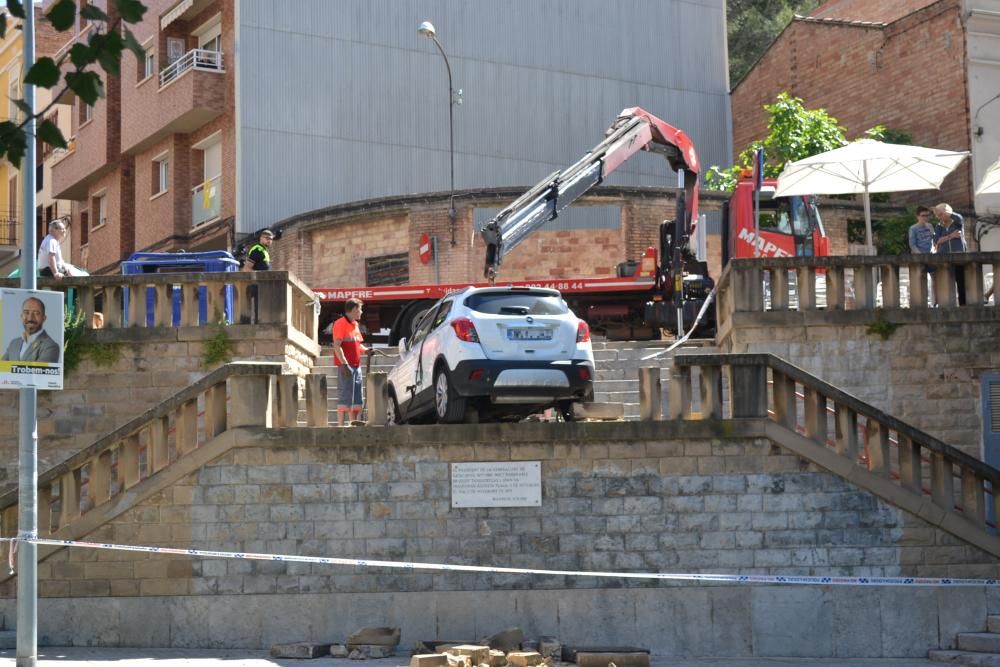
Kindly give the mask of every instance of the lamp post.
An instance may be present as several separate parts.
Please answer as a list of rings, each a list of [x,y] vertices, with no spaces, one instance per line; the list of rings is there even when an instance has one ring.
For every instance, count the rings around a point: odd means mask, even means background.
[[[419,26],[418,33],[432,40],[444,59],[448,77],[449,121],[450,147],[450,197],[449,212],[451,245],[456,246],[456,213],[454,201],[454,139],[453,106],[455,102],[455,92],[453,88],[450,65],[446,54],[436,37],[436,31],[432,23],[424,20]]]

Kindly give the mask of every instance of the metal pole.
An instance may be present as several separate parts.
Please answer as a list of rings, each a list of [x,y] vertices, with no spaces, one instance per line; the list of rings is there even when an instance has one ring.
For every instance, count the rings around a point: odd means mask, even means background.
[[[438,247],[437,236],[431,237],[434,266],[434,276],[435,284],[440,284],[440,274],[439,269],[440,267],[438,253]]]
[[[447,71],[448,81],[450,152],[450,197],[449,212],[451,244],[453,246],[457,245],[456,236],[456,213],[454,201],[454,136],[453,119],[454,91],[450,64],[443,48],[436,38],[436,36],[432,36],[433,41],[439,50],[445,62]]]
[[[37,388],[21,388],[19,392],[19,489],[18,495],[19,537],[36,536],[38,531],[37,502]],[[37,546],[34,542],[18,541],[16,647],[16,667],[34,667],[37,663]],[[23,187],[22,207],[23,241],[21,245],[20,281],[21,289],[37,289],[36,268],[35,200],[36,167],[35,120],[30,116],[24,128],[27,138],[25,154],[22,161]],[[34,62],[35,50],[34,3],[24,3],[25,19],[23,23],[23,81]],[[33,85],[24,83],[24,102],[33,114],[35,109],[35,91]]]

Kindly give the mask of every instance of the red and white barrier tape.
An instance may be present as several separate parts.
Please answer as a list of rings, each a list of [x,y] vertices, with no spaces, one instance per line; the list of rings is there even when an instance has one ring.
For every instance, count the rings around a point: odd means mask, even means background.
[[[219,551],[165,547],[156,547],[33,538],[0,538],[0,541],[27,541],[42,545],[151,553],[198,557],[285,562],[434,571],[563,576],[731,583],[738,584],[784,584],[850,586],[894,586],[913,587],[998,586],[1000,579],[937,578],[923,577],[849,577],[782,575],[756,575],[641,572],[612,572],[535,569],[379,560]]]

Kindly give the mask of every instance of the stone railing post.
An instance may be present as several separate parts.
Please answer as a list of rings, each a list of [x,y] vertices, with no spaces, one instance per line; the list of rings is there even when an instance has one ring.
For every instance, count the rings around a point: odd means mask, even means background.
[[[124,285],[124,289],[128,290],[129,297],[128,302],[128,317],[127,321],[130,328],[146,328],[147,296],[146,285],[139,283],[132,283]]]
[[[763,278],[761,269],[754,267],[734,269],[731,275],[731,282],[734,286],[736,293],[735,310],[739,312],[759,312],[763,310]]]
[[[306,376],[306,401],[307,423],[309,427],[327,427],[329,423],[329,418],[327,393],[327,378],[325,374],[316,373]]]
[[[951,462],[941,453],[931,451],[931,493],[933,502],[941,508],[950,513],[954,508],[954,495],[953,476]]]
[[[703,418],[721,419],[723,415],[722,384],[722,374],[720,366],[700,366],[701,375],[699,385],[700,392],[701,412]]]
[[[767,367],[761,363],[751,365],[733,365],[727,366],[731,409],[733,418],[752,418],[767,417]]]
[[[644,367],[639,369],[639,421],[656,421],[662,419],[662,389],[659,367]]]
[[[175,411],[175,433],[176,447],[178,455],[184,455],[198,447],[198,413],[196,400],[188,400],[181,404]],[[154,464],[152,470],[156,469]]]
[[[983,304],[985,291],[984,286],[983,273],[979,262],[972,262],[963,265],[958,269],[964,271],[965,281],[965,292],[966,304],[972,306],[977,306]]]
[[[154,319],[153,326],[158,327],[173,327],[173,301],[174,289],[173,285],[167,284],[155,285]]]
[[[938,306],[942,308],[949,307],[955,307],[957,304],[957,294],[955,284],[955,265],[947,264],[938,265],[934,283],[935,295]]]
[[[154,419],[149,425],[149,446],[152,453],[152,471],[158,471],[164,468],[169,464],[170,460],[168,445],[168,420],[162,416]],[[195,420],[195,428],[197,425],[197,403],[194,404]],[[179,443],[181,438],[177,438]],[[180,433],[179,428],[177,433]]]
[[[771,306],[771,310],[786,310],[789,306],[789,283],[788,270],[784,268],[771,268],[769,272],[770,276]]]
[[[674,364],[671,368],[669,395],[669,413],[670,419],[683,419],[689,417],[691,413],[692,396],[691,383],[691,371],[690,367]]]
[[[297,426],[299,391],[299,379],[297,375],[286,374],[275,377],[276,391],[277,397],[275,427],[293,427]]]
[[[873,309],[875,301],[874,296],[874,275],[872,267],[866,266],[854,267],[853,275],[855,300],[854,305],[855,310],[869,310]]]
[[[912,308],[928,308],[927,270],[925,264],[910,264],[907,266],[909,274],[909,306]]]
[[[887,478],[891,473],[890,461],[889,430],[879,422],[869,418],[866,427],[869,467],[870,471]]]
[[[263,324],[292,325],[291,297],[292,285],[286,280],[262,280],[256,283],[257,288],[256,322]]]
[[[898,442],[899,473],[901,485],[905,488],[915,493],[922,493],[922,472],[921,449],[920,445],[907,436],[899,435]]]
[[[854,464],[858,459],[858,434],[857,413],[844,405],[837,403],[835,407],[835,435],[836,451]]]
[[[365,398],[367,409],[366,425],[371,426],[385,426],[387,422],[387,373],[383,371],[375,371],[367,374],[365,378]]]
[[[797,419],[795,381],[785,374],[776,370],[772,372],[773,382],[773,397],[775,421],[788,429],[795,430]]]
[[[965,518],[981,526],[985,520],[985,496],[983,480],[979,478],[973,470],[963,467],[961,476],[962,506]]]
[[[94,320],[95,308],[94,288],[90,286],[84,286],[79,288],[79,308],[84,317],[84,324],[85,328],[92,328]]]
[[[816,297],[815,268],[808,266],[801,266],[796,268],[797,280],[798,304],[798,310],[802,311],[815,310],[817,306]]]
[[[104,290],[104,313],[105,327],[110,328],[122,328],[124,325],[123,312],[123,295],[126,287],[110,286]]]
[[[882,306],[885,308],[900,308],[899,289],[899,280],[898,265],[888,265],[880,266],[882,290]]]
[[[223,433],[227,427],[227,405],[226,382],[222,382],[208,388],[205,394],[205,421],[206,439],[209,440]]]
[[[807,386],[805,390],[805,430],[809,438],[821,444],[826,444],[827,434],[827,422],[826,397],[817,390]]]
[[[271,389],[270,375],[236,375],[228,378],[228,382],[230,393],[230,428],[252,426],[272,427],[272,418],[273,400]]]
[[[826,268],[827,304],[827,310],[843,310],[845,307],[845,288],[844,269],[840,266]]]

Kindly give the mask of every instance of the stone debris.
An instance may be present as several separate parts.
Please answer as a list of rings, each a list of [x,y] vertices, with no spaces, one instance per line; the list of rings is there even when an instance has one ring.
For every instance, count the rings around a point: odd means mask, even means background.
[[[548,636],[543,636],[538,638],[538,652],[544,657],[557,659],[562,657],[562,645],[556,638]]]
[[[535,667],[543,663],[544,659],[541,654],[533,651],[516,651],[507,654],[507,659],[509,663],[515,667]]]
[[[414,654],[421,654],[444,653],[446,649],[453,646],[474,644],[475,642],[464,640],[419,640],[415,642]]]
[[[330,647],[330,656],[340,658],[347,658],[349,655],[349,651],[345,645],[341,644],[332,644]]]
[[[359,645],[352,646],[348,657],[353,660],[360,660],[372,658],[374,659],[390,657],[394,655],[394,646],[378,645]]]
[[[416,654],[411,657],[410,667],[448,667],[449,664],[447,655],[443,654],[432,653],[430,654]]]
[[[482,639],[479,643],[489,646],[489,648],[499,650],[506,653],[520,649],[522,644],[525,639],[523,631],[517,627],[512,627],[500,631],[486,638]]]
[[[649,654],[649,649],[629,646],[581,646],[563,645],[562,650],[562,661],[567,662],[577,662],[577,654],[580,653],[644,653]],[[624,667],[619,664],[618,667]]]
[[[489,664],[490,656],[490,647],[485,645],[476,645],[469,644],[453,646],[447,649],[446,653],[451,655],[468,657],[471,665],[476,666],[483,664]]]
[[[581,652],[577,651],[576,664],[580,667],[608,667],[611,663],[618,667],[650,667],[650,657],[648,652],[611,652],[603,653],[599,652],[591,653]]]
[[[345,643],[349,649],[364,645],[367,646],[387,646],[394,647],[399,644],[401,633],[400,628],[396,627],[365,627],[351,634]]]
[[[504,650],[492,649],[490,650],[489,667],[504,667],[507,663],[507,659]]]
[[[329,654],[331,644],[322,644],[306,642],[296,642],[298,643],[278,644],[272,645],[270,652],[271,657],[277,658],[300,659],[312,659],[325,656]]]

